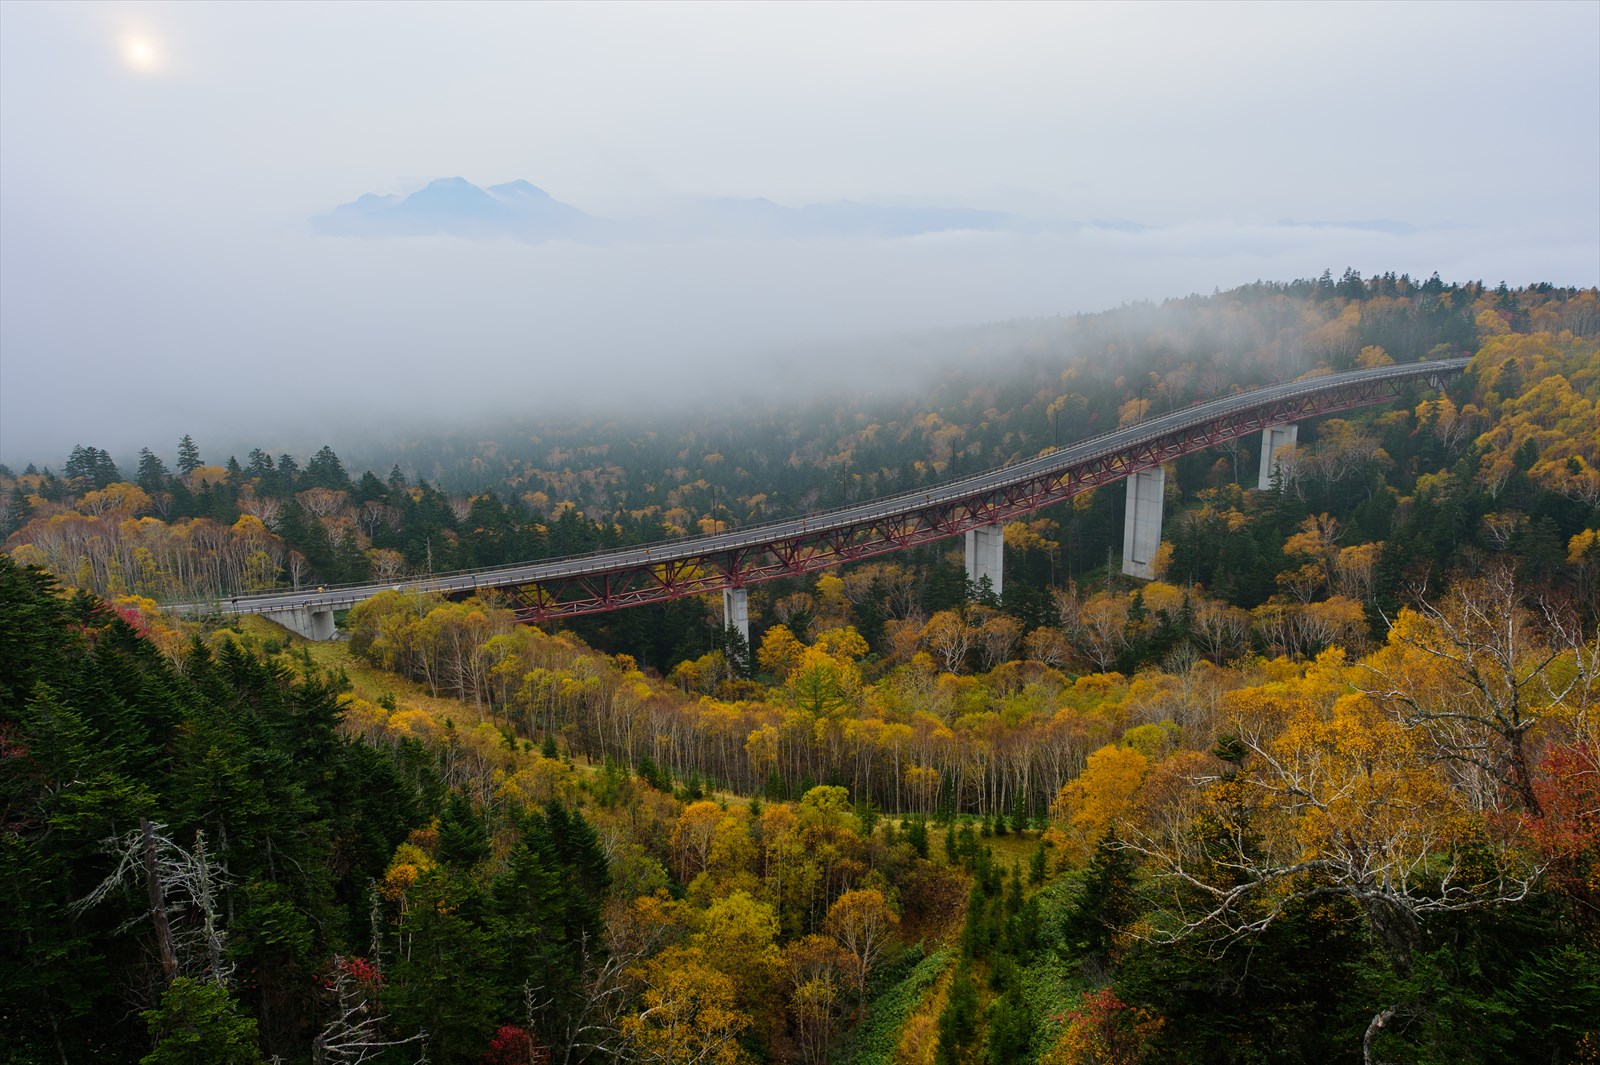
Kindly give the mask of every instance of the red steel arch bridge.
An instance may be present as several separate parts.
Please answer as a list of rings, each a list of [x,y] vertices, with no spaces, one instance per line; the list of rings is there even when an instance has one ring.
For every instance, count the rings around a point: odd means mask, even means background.
[[[390,589],[460,595],[494,589],[505,595],[522,621],[535,622],[609,611],[722,591],[728,622],[748,634],[746,587],[966,534],[969,577],[989,576],[997,592],[1001,585],[1001,527],[1009,520],[1092,489],[1131,477],[1123,570],[1137,576],[1160,539],[1161,464],[1212,445],[1259,432],[1263,434],[1260,487],[1268,487],[1279,446],[1293,442],[1298,420],[1391,401],[1416,383],[1436,388],[1465,370],[1470,360],[1461,358],[1331,374],[1255,389],[1151,418],[1021,462],[931,487],[818,513],[706,535],[586,555],[393,582],[265,594],[177,609],[266,614],[313,639],[333,636],[333,613]]]

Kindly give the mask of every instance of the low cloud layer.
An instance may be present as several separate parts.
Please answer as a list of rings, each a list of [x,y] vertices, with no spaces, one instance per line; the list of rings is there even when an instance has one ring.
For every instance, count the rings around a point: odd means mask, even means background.
[[[407,195],[368,193],[309,219],[313,231],[321,236],[375,239],[440,235],[472,240],[507,238],[532,243],[556,241],[596,244],[632,242],[683,242],[710,239],[744,241],[797,240],[832,237],[899,238],[945,233],[1070,234],[1093,228],[1135,234],[1153,228],[1127,219],[1060,220],[975,207],[867,203],[847,200],[791,207],[764,197],[684,197],[658,205],[654,214],[605,218],[559,200],[523,178],[482,188],[460,177],[438,179]],[[1420,226],[1389,219],[1302,222],[1283,218],[1277,227],[1361,231],[1399,236],[1418,233]]]
[[[588,413],[650,418],[652,412],[778,399],[797,390],[909,380],[918,346],[948,354],[923,331],[1100,309],[1247,283],[1355,269],[1518,283],[1582,273],[1588,250],[1564,232],[1484,227],[1393,233],[1369,228],[1214,220],[1147,228],[1076,227],[1049,232],[955,231],[896,238],[833,235],[781,240],[711,237],[590,243],[426,235],[377,240],[337,239],[300,231],[133,244],[131,252],[108,257],[89,233],[20,270],[5,249],[7,347],[46,356],[7,364],[0,451],[6,462],[55,461],[77,442],[126,454],[140,446],[170,451],[183,431],[233,451],[258,446],[301,453],[373,432],[396,435],[512,414]]]

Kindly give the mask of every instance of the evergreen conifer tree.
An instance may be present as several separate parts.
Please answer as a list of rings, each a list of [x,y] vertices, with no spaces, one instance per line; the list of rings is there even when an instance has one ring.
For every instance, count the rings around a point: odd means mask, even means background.
[[[177,466],[180,473],[187,476],[203,465],[197,446],[190,434],[185,434],[179,441]]]
[[[161,459],[147,448],[140,448],[139,461],[136,483],[149,494],[164,489],[171,473]]]

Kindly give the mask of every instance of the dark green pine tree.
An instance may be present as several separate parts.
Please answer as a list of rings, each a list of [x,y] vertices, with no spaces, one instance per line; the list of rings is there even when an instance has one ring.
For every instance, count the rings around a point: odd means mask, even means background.
[[[1129,851],[1120,845],[1113,833],[1099,840],[1084,877],[1083,890],[1062,922],[1063,946],[1071,955],[1102,960],[1109,958],[1116,934],[1139,915],[1133,891],[1134,863]]]
[[[723,652],[728,663],[729,669],[733,676],[748,679],[752,674],[753,665],[750,644],[742,632],[736,626],[728,625],[721,629],[719,647]]]
[[[544,826],[558,861],[563,868],[568,899],[567,931],[570,941],[586,936],[591,943],[597,942],[603,929],[600,913],[612,880],[608,863],[598,836],[585,818],[577,810],[569,811],[558,801],[546,806]]]
[[[1027,794],[1025,789],[1019,787],[1013,801],[1010,817],[1010,827],[1013,832],[1022,833],[1028,828],[1030,820],[1027,809]]]
[[[279,491],[286,496],[291,494],[304,486],[300,485],[301,471],[298,463],[292,454],[281,453],[278,458],[276,470]]]
[[[384,502],[390,489],[379,480],[372,471],[368,469],[356,483],[351,501],[357,504],[361,504],[369,502]]]
[[[161,459],[147,448],[141,448],[139,454],[139,462],[136,482],[140,488],[152,494],[165,488],[170,478],[170,472]]]
[[[967,963],[964,958],[956,969],[946,1004],[937,1021],[938,1040],[935,1055],[936,1065],[960,1065],[963,1049],[976,1038],[979,1012],[979,1000],[976,986],[971,977]]]
[[[268,452],[259,448],[252,448],[247,457],[246,473],[249,477],[264,483],[273,477],[276,471],[272,457]]]
[[[180,474],[187,475],[203,465],[197,446],[190,434],[184,434],[179,443],[177,465]]]
[[[964,568],[936,557],[929,562],[924,601],[925,607],[930,614],[942,610],[959,608],[967,602],[969,587]]]
[[[361,549],[353,528],[345,528],[334,545],[329,579],[342,583],[358,583],[366,580],[370,574],[370,561]]]
[[[96,453],[93,471],[93,479],[97,488],[104,488],[111,484],[118,483],[122,480],[121,473],[108,452],[102,449]]]
[[[1011,986],[996,999],[987,1012],[987,1036],[985,1045],[986,1057],[989,1065],[1011,1065],[1028,1059],[1035,1028],[1032,1012],[1018,989]]]
[[[906,837],[916,855],[920,858],[926,860],[929,854],[929,840],[926,821],[920,816],[907,825]]]
[[[323,521],[315,516],[307,513],[292,502],[285,505],[280,522],[280,533],[291,543],[297,543],[310,565],[323,581],[334,580],[337,569],[335,546]],[[301,515],[303,534],[298,540],[290,540],[287,530],[288,515],[291,510]]]
[[[595,549],[594,527],[577,510],[570,508],[564,511],[550,527],[549,536],[550,549],[555,558],[583,553]]]
[[[508,512],[494,492],[488,492],[473,499],[463,526],[460,541],[461,561],[468,566],[493,566],[515,561],[512,556],[516,550],[516,530]]]
[[[504,870],[494,880],[491,890],[494,925],[502,964],[498,984],[514,1000],[506,1003],[508,1015],[521,1013],[523,987],[540,989],[536,1000],[541,1030],[549,1040],[560,1031],[577,1006],[581,973],[572,969],[570,952],[564,936],[565,904],[562,873],[540,828],[525,823],[522,839],[508,856]]]
[[[440,861],[467,872],[490,856],[491,850],[488,829],[468,798],[458,791],[453,791],[449,796],[439,829],[438,857]]]
[[[257,1065],[262,1059],[257,1043],[257,1024],[253,1019],[240,1015],[237,1004],[225,988],[214,982],[179,976],[166,990],[158,1008],[143,1011],[142,1016],[148,1025],[155,1044],[154,1050],[140,1060],[141,1065]]]
[[[63,469],[63,476],[77,490],[99,489],[120,481],[120,473],[108,452],[98,448],[77,445],[73,449]]]
[[[32,517],[33,507],[22,487],[18,484],[9,494],[10,513],[0,517],[0,537],[5,537],[23,527]]]
[[[992,943],[991,925],[988,919],[989,895],[985,892],[982,875],[976,875],[970,891],[961,941],[964,956],[981,959],[988,957]]]
[[[492,927],[494,923],[492,900],[471,878],[444,865],[420,875],[411,893],[411,904],[400,921],[400,935],[409,948],[399,954],[390,969],[385,996],[395,1031],[428,1032],[430,1060],[472,1062],[480,1060],[498,1021],[505,995],[494,979],[504,960]]]
[[[319,449],[306,466],[300,487],[321,487],[333,490],[348,490],[352,487],[350,480],[342,463],[330,447],[326,445]]]

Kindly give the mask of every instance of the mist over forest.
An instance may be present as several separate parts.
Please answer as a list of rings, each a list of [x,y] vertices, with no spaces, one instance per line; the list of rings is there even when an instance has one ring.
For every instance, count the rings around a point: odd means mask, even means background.
[[[782,423],[787,434],[862,417],[875,420],[933,409],[950,394],[1032,378],[1038,385],[1069,368],[1117,377],[1183,362],[1206,362],[1221,356],[1241,370],[1236,380],[1224,381],[1215,365],[1207,371],[1206,387],[1183,393],[1191,403],[1237,388],[1289,379],[1314,367],[1324,353],[1303,345],[1252,363],[1239,349],[1260,339],[1236,322],[1219,322],[1205,295],[1130,303],[1113,310],[903,331],[829,342],[798,342],[718,355],[706,350],[681,363],[664,357],[640,375],[620,368],[592,386],[566,386],[549,380],[527,390],[471,387],[471,397],[457,406],[449,386],[420,384],[432,401],[426,409],[387,405],[367,388],[346,414],[322,420],[310,414],[320,398],[264,418],[258,431],[241,412],[223,417],[195,408],[166,437],[130,437],[130,423],[120,421],[97,430],[95,440],[126,470],[137,466],[140,447],[175,462],[178,435],[203,440],[208,461],[219,463],[259,450],[306,460],[321,447],[332,446],[353,470],[384,472],[396,464],[411,478],[430,480],[451,491],[477,492],[496,485],[480,451],[537,459],[542,440],[590,446],[613,434],[674,438],[690,427],[719,427],[744,434]],[[9,465],[61,468],[71,444]],[[1335,286],[1339,278],[1326,270],[1294,284]],[[1427,279],[1391,272],[1410,292]],[[1427,354],[1422,350],[1396,350],[1394,356],[1408,362]],[[1378,327],[1368,327],[1369,335],[1404,349]]]
[[[1131,232],[1101,229],[1039,234],[956,232],[894,238],[830,236],[779,242],[716,239],[593,246],[468,240],[438,235],[370,241],[283,232],[264,237],[222,225],[204,240],[140,240],[126,258],[106,253],[99,230],[53,236],[50,263],[17,260],[39,222],[25,218],[8,227],[3,399],[0,460],[14,466],[46,462],[76,442],[64,423],[25,399],[53,388],[52,374],[92,366],[93,388],[78,390],[74,408],[120,456],[145,446],[169,448],[186,431],[232,451],[257,446],[304,455],[329,442],[345,447],[421,424],[434,432],[519,417],[534,419],[573,411],[653,419],[676,407],[692,411],[912,382],[925,364],[1004,354],[1005,329],[983,323],[1045,320],[1245,284],[1346,268],[1501,282],[1586,278],[1577,262],[1545,274],[1543,257],[1482,253],[1487,235],[1476,227],[1398,236],[1339,227],[1199,225]],[[94,313],[47,314],[55,291],[97,291]],[[234,269],[215,271],[215,240],[244,255]]]

